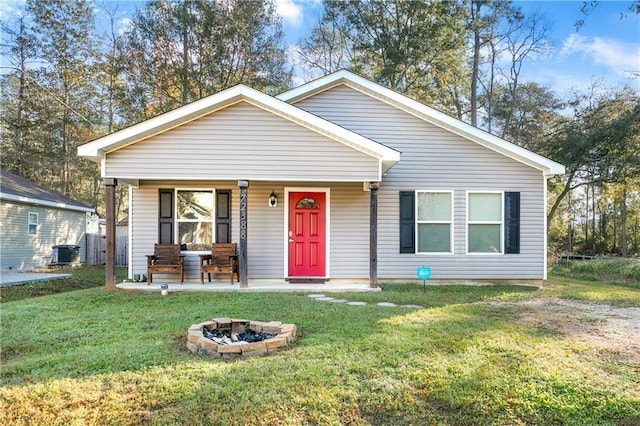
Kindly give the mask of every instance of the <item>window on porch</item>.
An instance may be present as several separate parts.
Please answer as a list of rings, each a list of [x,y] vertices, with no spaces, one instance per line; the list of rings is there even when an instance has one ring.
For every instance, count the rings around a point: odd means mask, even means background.
[[[214,200],[213,191],[207,190],[177,190],[176,198],[177,200],[177,211],[176,220],[178,232],[178,241],[182,245],[189,251],[205,251],[210,249],[213,238],[212,234],[214,219]]]

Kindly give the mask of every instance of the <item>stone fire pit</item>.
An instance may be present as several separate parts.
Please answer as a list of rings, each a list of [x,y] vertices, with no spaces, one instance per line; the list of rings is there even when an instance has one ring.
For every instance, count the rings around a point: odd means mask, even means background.
[[[214,318],[213,320],[189,326],[186,346],[192,353],[215,357],[254,356],[267,355],[284,348],[295,339],[297,330],[295,324],[283,324],[278,321],[265,322],[241,319],[221,318]],[[243,336],[250,341],[243,340]]]

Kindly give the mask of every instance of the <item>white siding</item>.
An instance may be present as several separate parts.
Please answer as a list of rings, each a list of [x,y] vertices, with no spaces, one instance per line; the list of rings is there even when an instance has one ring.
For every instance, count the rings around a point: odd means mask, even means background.
[[[262,180],[348,181],[378,180],[380,167],[377,159],[264,110],[245,102],[241,102],[179,127],[107,154],[105,175],[111,177],[149,179],[192,179],[225,180],[237,179]]]
[[[24,270],[44,267],[51,261],[53,254],[53,245],[75,245],[80,246],[80,261],[84,262],[85,250],[86,213],[47,207],[37,206],[3,200],[0,209],[0,269]],[[28,212],[38,213],[38,230],[37,235],[28,235]]]
[[[431,266],[433,279],[540,279],[544,278],[545,250],[544,179],[541,172],[442,129],[346,86],[338,86],[297,103],[299,107],[401,152],[401,161],[385,175],[379,192],[378,253],[378,278],[415,278],[417,266]],[[454,224],[455,234],[453,255],[420,255],[399,253],[399,230],[398,191],[418,189],[454,190]],[[516,191],[521,193],[521,254],[497,255],[466,255],[466,194],[468,190]],[[367,217],[352,217],[354,233],[361,232],[369,236],[362,224],[369,221]],[[368,240],[361,243],[368,247]]]

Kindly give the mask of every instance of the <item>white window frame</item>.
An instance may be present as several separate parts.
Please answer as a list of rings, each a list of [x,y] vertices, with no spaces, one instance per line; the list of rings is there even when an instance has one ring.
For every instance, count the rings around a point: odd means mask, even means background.
[[[466,205],[465,246],[466,254],[474,256],[484,256],[488,255],[493,256],[500,256],[504,255],[504,243],[505,245],[504,236],[504,191],[486,190],[474,190],[472,191],[467,191],[466,200]],[[500,225],[499,238],[500,236],[500,252],[470,252],[469,247],[469,225],[476,225],[476,224],[480,225],[484,224],[493,225]],[[501,205],[500,208],[501,221],[473,221],[469,220],[470,210],[470,196],[473,194],[500,194]]]
[[[212,198],[211,225],[211,235],[212,241],[208,242],[210,246],[216,239],[215,231],[216,210],[216,192],[215,188],[174,188],[174,210],[175,214],[174,221],[174,240],[181,244],[180,240],[179,225],[181,223],[200,223],[200,220],[188,219],[178,219],[178,192],[211,192]],[[210,249],[208,250],[191,250],[181,251],[182,253],[189,254],[203,254],[210,253]]]
[[[455,214],[454,209],[454,190],[440,190],[421,189],[415,191],[415,210],[414,214],[415,220],[415,253],[421,255],[450,255],[454,254],[454,218]],[[451,206],[451,217],[449,221],[419,221],[419,193],[446,193],[450,194]],[[450,251],[446,252],[423,252],[419,251],[420,244],[419,239],[419,224],[450,224]]]
[[[35,212],[28,212],[28,227],[27,231],[29,236],[36,236],[38,235],[39,223],[39,213]],[[32,216],[35,216],[35,223],[32,222]],[[33,226],[34,226],[35,232],[31,233],[32,227]]]

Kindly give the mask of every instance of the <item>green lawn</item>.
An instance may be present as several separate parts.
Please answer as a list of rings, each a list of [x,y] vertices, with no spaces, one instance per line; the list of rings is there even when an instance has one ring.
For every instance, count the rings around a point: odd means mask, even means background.
[[[561,298],[640,308],[640,291],[636,288],[556,277],[549,280],[542,290],[520,287],[431,286],[389,285],[381,292],[340,295],[350,300],[420,304],[423,308],[356,306],[315,301],[303,294],[264,293],[175,293],[163,298],[159,293],[107,292],[98,287],[36,297],[4,299],[1,305],[2,383],[0,390],[0,424],[50,425],[89,424],[225,425],[374,424],[384,425],[469,424],[597,424],[640,424],[640,367],[613,353],[573,342],[547,327],[519,322],[519,307],[511,302],[537,298]],[[298,325],[299,339],[285,350],[268,357],[228,360],[199,358],[185,348],[186,330],[191,324],[222,316],[268,321],[277,320]]]

